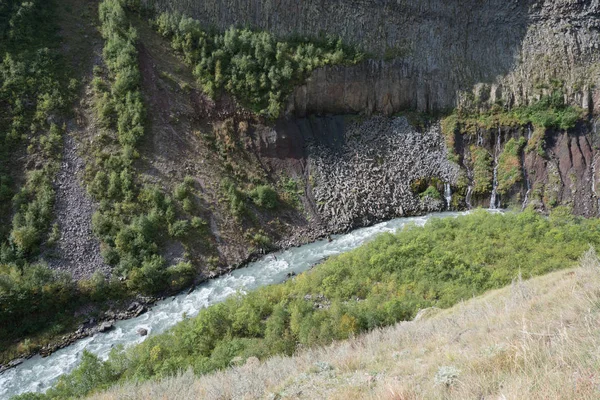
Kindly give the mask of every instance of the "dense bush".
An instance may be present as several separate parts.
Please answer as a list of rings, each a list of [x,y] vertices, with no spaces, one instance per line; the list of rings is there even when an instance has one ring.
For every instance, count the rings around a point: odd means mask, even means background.
[[[232,28],[223,33],[213,34],[203,29],[199,21],[174,13],[163,13],[155,21],[158,32],[165,37],[171,39],[173,48],[182,52],[186,62],[194,67],[194,74],[206,93],[212,97],[217,96],[221,90],[226,90],[255,111],[273,118],[278,116],[284,102],[295,86],[302,83],[314,69],[325,65],[357,62],[362,56],[349,50],[342,45],[341,40],[330,37],[318,42],[313,42],[306,40],[278,41],[271,33]]]
[[[268,209],[273,209],[277,207],[279,202],[278,195],[276,191],[270,186],[266,185],[260,185],[250,191],[249,194],[253,200],[255,204],[261,207]]]
[[[441,200],[442,198],[441,194],[439,192],[435,186],[431,185],[429,185],[423,192],[419,193],[419,195],[422,199],[427,197],[434,200]]]
[[[80,396],[95,388],[104,388],[112,382],[169,376],[189,367],[199,374],[227,367],[234,357],[267,357],[274,354],[292,354],[298,345],[307,346],[323,344],[374,328],[413,318],[419,309],[433,306],[448,307],[459,301],[508,284],[521,273],[524,278],[571,266],[590,245],[600,245],[600,221],[596,219],[587,220],[571,216],[568,210],[558,209],[548,219],[530,211],[519,214],[491,214],[481,211],[463,217],[430,220],[425,227],[410,226],[396,234],[383,234],[370,243],[356,250],[330,259],[310,271],[282,284],[264,287],[244,296],[239,295],[201,311],[197,317],[185,320],[166,333],[148,338],[145,342],[122,352],[115,351],[104,364],[92,359],[64,378],[42,398],[63,398]]]
[[[564,100],[564,94],[562,90],[556,89],[549,96],[544,96],[538,101],[527,107],[519,107],[514,110],[515,116],[522,124],[531,123],[536,127],[545,128],[558,128],[564,130],[570,129],[574,127],[578,120],[582,118],[585,111],[579,108],[567,105]]]
[[[226,200],[229,204],[230,210],[235,217],[240,217],[244,215],[247,210],[245,200],[246,195],[238,189],[236,185],[232,180],[228,178],[224,178],[221,182],[221,189],[225,196]]]
[[[442,121],[442,127],[445,135],[453,134],[457,130],[461,133],[473,135],[477,133],[478,129],[489,129],[501,127],[514,127],[532,124],[534,128],[544,131],[550,128],[567,130],[573,128],[577,122],[586,115],[583,109],[566,104],[564,100],[564,92],[557,88],[549,95],[543,96],[537,101],[525,106],[514,107],[509,109],[496,105],[485,111],[474,110],[467,108],[458,109]]]
[[[23,264],[19,266],[15,264],[0,264],[0,333],[9,337],[15,331],[26,334],[35,331],[56,316],[55,314],[62,313],[73,299],[76,293],[76,286],[67,274],[61,274],[51,270],[45,265],[37,264]]]

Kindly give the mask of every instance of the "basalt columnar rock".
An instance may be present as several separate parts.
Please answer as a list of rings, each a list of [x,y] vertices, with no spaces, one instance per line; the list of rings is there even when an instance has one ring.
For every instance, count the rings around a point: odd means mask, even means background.
[[[312,220],[320,222],[326,232],[338,232],[392,218],[447,209],[447,205],[440,199],[421,198],[411,187],[412,182],[420,179],[435,178],[441,182],[443,191],[443,181],[456,186],[459,175],[459,165],[448,160],[446,146],[437,123],[421,132],[410,125],[406,118],[336,116],[332,117],[315,117],[282,121],[270,129],[257,129],[253,134],[260,157],[275,168],[297,174],[305,183],[306,211],[312,214]]]
[[[364,51],[370,59],[355,66],[332,66],[315,71],[309,81],[291,96],[287,111],[294,114],[359,112],[390,114],[406,108],[428,111],[454,107],[460,103],[527,103],[549,90],[553,82],[565,83],[567,99],[585,108],[600,110],[600,71],[599,64],[600,30],[600,4],[595,1],[563,0],[492,0],[483,2],[474,0],[425,0],[409,1],[387,0],[338,0],[332,1],[310,0],[251,1],[143,0],[144,4],[162,10],[180,11],[197,19],[207,26],[225,29],[233,25],[268,30],[282,37],[299,34],[313,37],[323,34],[331,34]]]
[[[419,179],[434,177],[441,181],[453,184],[457,182],[459,170],[458,166],[447,159],[447,151],[438,126],[434,126],[424,132],[418,132],[403,118],[391,118],[376,117],[348,124],[345,131],[345,144],[338,150],[324,145],[314,144],[310,146],[309,155],[312,173],[311,180],[316,182],[313,191],[319,212],[330,229],[336,231],[353,227],[367,225],[393,217],[411,215],[444,209],[445,205],[440,201],[428,201],[419,197],[411,188],[411,183]]]

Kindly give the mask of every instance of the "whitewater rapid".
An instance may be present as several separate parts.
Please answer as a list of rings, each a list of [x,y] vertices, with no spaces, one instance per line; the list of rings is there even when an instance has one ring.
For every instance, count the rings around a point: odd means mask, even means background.
[[[332,236],[332,240],[322,240],[269,255],[229,274],[208,281],[200,285],[190,294],[185,293],[160,301],[147,312],[135,318],[116,322],[114,330],[83,339],[44,358],[35,356],[0,375],[0,399],[7,399],[14,395],[26,392],[44,392],[62,375],[73,370],[79,363],[83,350],[87,350],[103,359],[107,358],[112,348],[117,345],[130,346],[144,341],[148,336],[141,337],[136,331],[140,328],[146,328],[150,335],[162,332],[181,321],[185,315],[189,317],[197,314],[201,309],[224,300],[237,292],[246,292],[268,284],[281,283],[292,272],[297,274],[305,271],[325,258],[349,251],[385,232],[393,232],[408,224],[424,225],[431,217],[453,217],[466,214],[457,212],[444,212],[418,217],[400,218],[377,224],[371,227],[357,229],[347,234]]]

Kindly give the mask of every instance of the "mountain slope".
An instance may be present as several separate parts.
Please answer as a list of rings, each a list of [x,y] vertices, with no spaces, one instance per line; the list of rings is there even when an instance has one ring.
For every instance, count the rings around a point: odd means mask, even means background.
[[[559,205],[568,205],[574,214],[592,217],[600,213],[600,152],[595,118],[598,111],[598,4],[573,0],[506,2],[422,1],[406,2],[355,0],[288,2],[164,0],[22,1],[10,0],[0,5],[0,236],[0,363],[37,352],[48,353],[95,332],[98,321],[131,316],[125,312],[135,299],[140,313],[147,303],[233,269],[260,254],[395,217],[476,207],[532,207],[546,214]],[[449,112],[435,117],[410,110]]]
[[[448,310],[426,309],[413,320],[326,347],[304,351],[293,357],[275,357],[262,363],[252,358],[238,361],[243,365],[199,378],[188,372],[163,381],[124,385],[90,397],[94,400],[161,398],[173,400],[194,398],[215,399],[231,398],[300,399],[330,398],[335,399],[409,399],[435,398],[458,399],[591,399],[599,397],[600,376],[596,367],[600,361],[597,349],[600,344],[600,331],[596,328],[600,322],[600,262],[591,249],[582,258],[579,268],[554,273],[527,281],[515,280],[512,285],[460,304]]]

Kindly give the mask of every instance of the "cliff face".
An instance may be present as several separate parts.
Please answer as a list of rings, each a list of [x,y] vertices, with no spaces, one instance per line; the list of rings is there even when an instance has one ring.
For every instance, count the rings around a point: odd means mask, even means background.
[[[387,145],[401,153],[390,133],[395,122],[368,122],[351,127],[341,118],[297,118],[317,115],[378,114],[389,116],[403,110],[436,111],[463,105],[475,109],[498,103],[513,105],[528,104],[562,86],[567,101],[596,114],[600,111],[600,0],[562,0],[490,1],[436,0],[376,0],[297,1],[141,0],[144,4],[163,10],[177,10],[198,19],[207,26],[224,29],[232,25],[265,29],[281,36],[296,34],[315,36],[324,33],[336,35],[367,53],[370,59],[353,66],[330,66],[316,70],[308,81],[291,95],[286,109],[288,121],[280,121],[273,129],[261,128],[256,137],[259,153],[275,169],[284,168],[316,182],[316,187],[306,187],[315,217],[331,221],[333,230],[401,214],[445,208],[445,201],[434,206],[420,204],[417,197],[405,196],[381,215],[360,206],[366,197],[374,204],[406,190],[411,182],[428,175],[451,183],[455,207],[490,206],[490,190],[477,193],[467,193],[474,183],[470,146],[475,143],[484,148],[491,160],[503,151],[510,138],[530,138],[526,128],[481,132],[479,138],[460,136],[455,144],[462,173],[457,175],[445,164],[425,137],[415,140],[425,147],[419,149],[436,155],[427,168],[396,168],[398,160],[387,156]],[[571,204],[577,214],[598,215],[598,160],[595,128],[580,126],[572,132],[548,131],[543,151],[519,150],[520,177],[499,195],[501,206],[530,204],[546,210],[557,204]],[[361,146],[366,154],[372,150],[382,153],[380,173],[350,155]],[[403,182],[390,194],[381,188],[390,171],[402,176]],[[340,182],[354,181],[355,192],[348,192]],[[404,164],[419,162],[414,156],[400,155]],[[403,140],[412,140],[412,134],[402,128]],[[392,142],[377,143],[377,135]],[[360,175],[364,167],[373,174]]]
[[[207,25],[223,29],[233,25],[267,29],[281,36],[296,34],[315,36],[324,33],[337,35],[369,54],[373,59],[355,66],[325,68],[314,73],[312,78],[291,97],[288,111],[303,115],[313,112],[324,113],[357,112],[390,114],[406,108],[427,111],[453,107],[464,102],[492,103],[499,100],[509,103],[526,103],[546,92],[552,82],[562,81],[566,86],[568,99],[586,108],[600,110],[600,92],[595,86],[600,87],[599,48],[600,5],[598,1],[550,0],[508,1],[504,0],[476,1],[449,0],[419,1],[363,0],[254,1],[142,0],[145,4],[162,9],[177,10],[192,16]]]
[[[251,133],[258,155],[271,169],[283,171],[304,183],[304,210],[328,232],[337,232],[391,218],[449,209],[458,210],[476,207],[492,207],[492,191],[496,192],[496,207],[518,209],[529,207],[546,212],[559,205],[570,206],[575,214],[590,217],[600,216],[600,144],[595,125],[582,123],[571,131],[549,130],[540,137],[532,127],[481,129],[474,135],[456,133],[452,150],[457,162],[449,160],[447,147],[437,123],[418,131],[402,117],[314,117],[281,121],[273,127],[257,127]],[[424,191],[430,186],[435,187],[438,196],[426,196]],[[475,151],[481,160],[475,162]]]
[[[475,136],[459,136],[454,149],[458,156],[463,178],[456,182],[455,195],[463,207],[474,206],[491,207],[492,170],[496,165],[496,176],[508,173],[506,169],[514,166],[514,178],[508,187],[500,188],[503,183],[498,184],[497,206],[505,208],[524,208],[530,206],[542,211],[548,211],[558,205],[570,206],[575,214],[591,217],[600,216],[600,159],[599,142],[595,124],[581,124],[570,131],[548,130],[540,140],[542,144],[536,148],[524,145],[517,153],[512,161],[498,165],[497,161],[506,150],[508,141],[527,143],[531,144],[537,140],[529,127],[482,130]],[[489,190],[476,194],[472,190],[475,185],[475,170],[472,152],[476,145],[487,154],[489,162]]]

